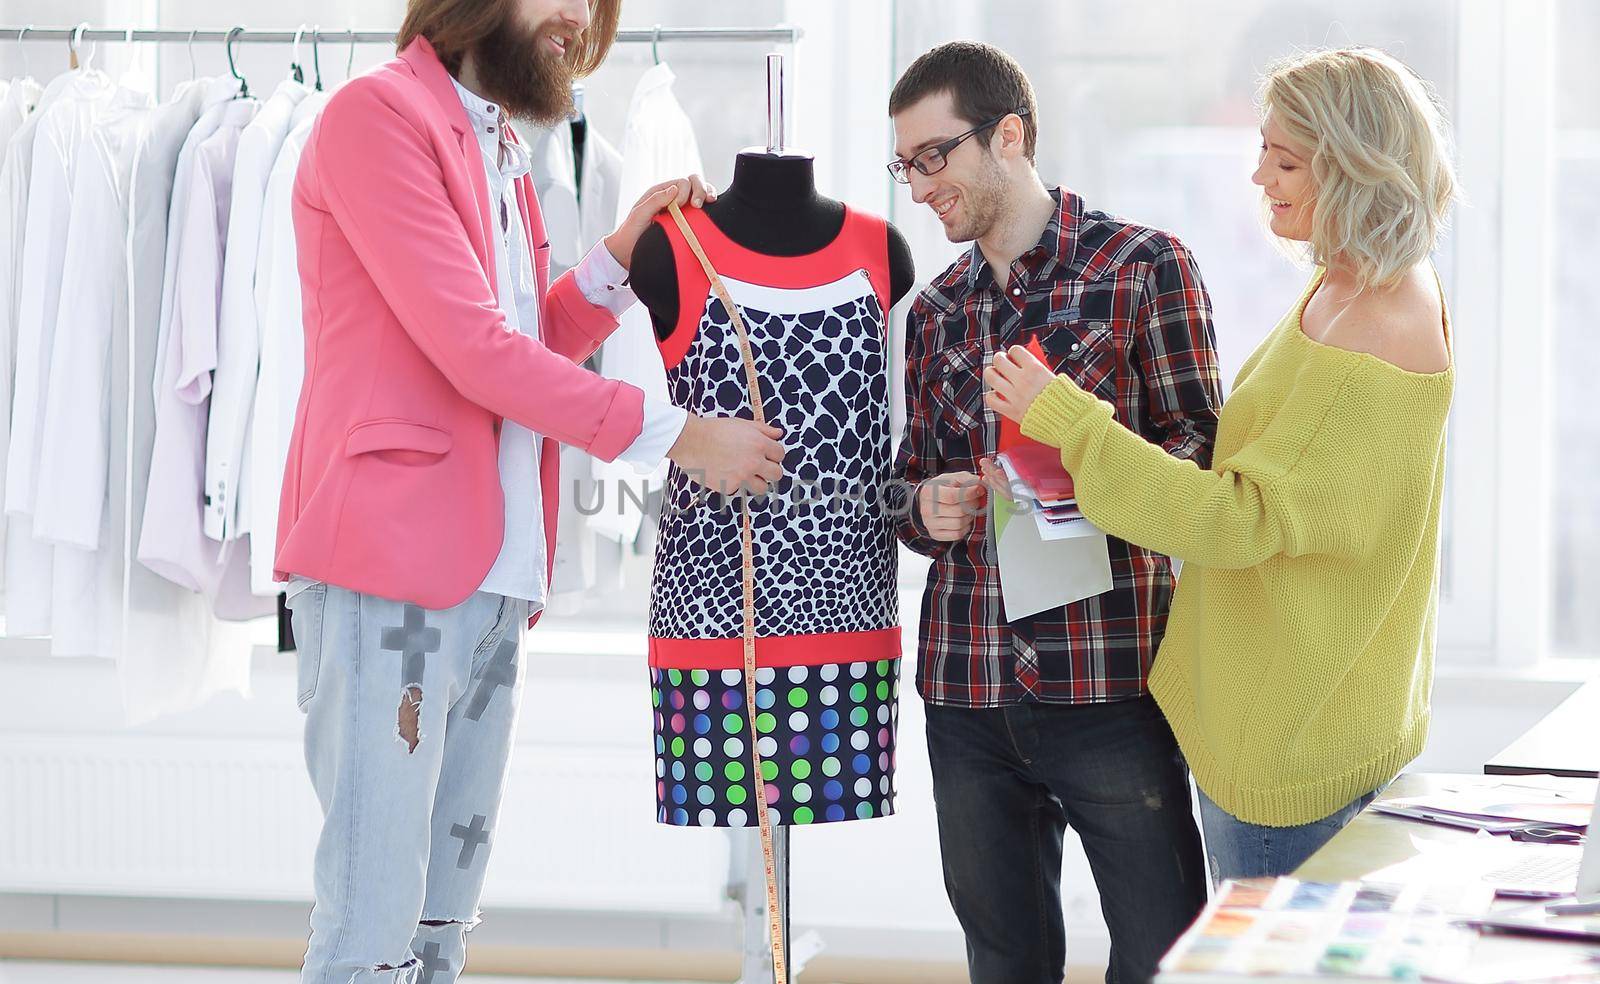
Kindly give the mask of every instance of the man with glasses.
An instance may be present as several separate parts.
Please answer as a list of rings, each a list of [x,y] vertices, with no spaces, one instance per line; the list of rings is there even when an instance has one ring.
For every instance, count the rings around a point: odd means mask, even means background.
[[[1164,629],[1175,578],[1169,559],[1109,537],[1111,590],[1031,617],[1008,618],[1003,606],[994,538],[987,535],[987,498],[1004,490],[992,469],[1001,423],[982,403],[981,371],[993,354],[1012,344],[1036,344],[1051,365],[1114,404],[1118,419],[1170,453],[1208,468],[1221,398],[1208,297],[1191,254],[1171,235],[1088,209],[1073,192],[1045,187],[1034,167],[1038,111],[1029,81],[1013,59],[990,45],[955,41],[918,57],[895,86],[890,101],[898,157],[888,170],[939,217],[949,241],[974,244],[920,294],[909,312],[906,343],[908,428],[896,464],[902,474],[899,533],[909,548],[933,558],[921,614],[918,688],[924,703],[946,890],[966,937],[970,976],[978,984],[1062,981],[1066,961],[1060,882],[1064,830],[1070,823],[1083,842],[1112,938],[1108,981],[1143,981],[1205,902],[1205,875],[1184,764],[1168,727],[1145,684]]]

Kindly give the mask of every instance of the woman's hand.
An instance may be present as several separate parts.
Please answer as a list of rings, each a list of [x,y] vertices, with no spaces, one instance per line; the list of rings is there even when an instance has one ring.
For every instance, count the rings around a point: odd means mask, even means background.
[[[632,254],[639,238],[659,213],[674,201],[681,207],[687,203],[697,208],[717,197],[715,190],[698,175],[691,176],[661,183],[645,192],[619,227],[604,240],[607,249],[625,270],[630,267]]]
[[[1013,345],[1005,352],[997,353],[991,365],[984,370],[983,378],[987,388],[984,396],[985,404],[1003,416],[1020,424],[1032,404],[1057,375],[1025,347]]]
[[[1010,480],[1002,468],[994,458],[982,458],[980,462],[980,475],[989,490],[991,498],[996,498],[1015,503],[1016,497],[1011,486]]]

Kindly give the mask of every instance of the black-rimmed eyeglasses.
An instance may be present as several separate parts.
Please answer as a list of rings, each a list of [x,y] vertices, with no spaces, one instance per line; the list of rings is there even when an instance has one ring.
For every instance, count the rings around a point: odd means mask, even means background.
[[[898,159],[889,163],[887,168],[895,182],[908,185],[910,180],[908,169],[914,168],[925,176],[930,176],[942,170],[947,166],[949,154],[965,140],[1002,122],[1011,115],[1025,117],[1029,115],[1028,107],[1021,107],[978,125],[955,137],[923,150],[908,160]]]

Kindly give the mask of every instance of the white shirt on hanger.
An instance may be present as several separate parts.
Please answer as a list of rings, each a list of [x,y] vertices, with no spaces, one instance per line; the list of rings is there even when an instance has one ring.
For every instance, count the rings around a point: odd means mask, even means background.
[[[32,516],[37,488],[44,399],[61,296],[73,176],[78,153],[94,124],[99,104],[115,92],[108,75],[79,71],[57,101],[41,112],[33,148],[32,174],[28,190],[26,230],[24,236],[12,420],[12,440],[8,451],[5,508],[9,514]]]
[[[254,288],[266,185],[274,162],[288,132],[295,109],[310,92],[304,85],[286,78],[240,135],[233,175],[230,214],[223,267],[215,378],[206,437],[203,526],[205,535],[215,541],[232,541],[248,530],[240,503],[248,488],[243,477],[248,464],[244,448],[259,371],[259,326],[256,320]],[[271,550],[272,544],[259,544],[262,549]]]
[[[550,273],[553,278],[576,266],[587,250],[581,239],[580,212],[570,126],[565,120],[552,127],[516,127],[529,150],[534,184],[550,247]]]
[[[613,229],[622,158],[590,121],[585,121],[586,136],[581,185],[576,179],[574,123],[563,122],[551,127],[535,127],[527,130],[532,151],[534,181],[551,245],[552,275],[573,264]],[[593,509],[598,494],[593,478],[594,459],[578,448],[561,448],[562,494],[558,519],[558,545],[550,587],[550,608],[567,614],[581,609],[582,596],[597,585],[597,568],[602,562],[585,512]],[[614,541],[606,541],[613,552],[617,546]]]
[[[579,186],[580,236],[585,249],[591,248],[610,232],[617,220],[623,171],[622,155],[595,127],[591,120],[588,124],[581,167],[582,180]],[[570,129],[566,140],[571,140]]]
[[[675,75],[666,64],[657,64],[645,72],[632,96],[625,129],[615,220],[619,224],[646,190],[658,182],[704,172],[692,126],[672,91]],[[640,387],[648,398],[668,402],[667,380],[648,311],[637,305],[621,317],[619,327],[600,349],[599,369],[602,374]],[[589,521],[590,529],[626,544],[634,544],[644,516],[632,497],[617,494],[623,485],[638,486],[640,475],[654,473],[646,484],[651,490],[661,486],[661,469],[641,470],[624,462],[594,462],[595,477],[606,494],[606,505]]]
[[[209,671],[213,625],[208,599],[168,580],[138,562],[139,535],[146,506],[155,427],[154,375],[161,323],[170,215],[174,208],[174,188],[183,151],[196,131],[213,132],[224,107],[238,91],[237,81],[227,77],[187,81],[151,115],[137,151],[132,180],[127,248],[129,322],[128,417],[124,431],[127,499],[121,514],[129,555],[125,561],[125,599],[122,654],[118,667],[125,712],[131,724],[195,706],[216,688],[231,685],[241,690],[248,681],[244,672],[229,680]]]
[[[100,550],[106,509],[111,439],[111,360],[113,336],[126,330],[127,305],[124,248],[127,231],[127,192],[139,136],[153,104],[150,94],[119,87],[98,115],[79,150],[72,182],[58,315],[45,399],[37,483],[40,492],[34,505],[34,533],[39,539],[89,550]]]
[[[127,230],[126,195],[139,134],[154,103],[150,93],[119,85],[110,98],[97,103],[96,117],[79,147],[74,163],[61,292],[44,405],[33,524],[35,539],[56,544],[52,596],[52,653],[58,655],[117,657],[119,651],[124,550],[122,513],[111,516],[113,392],[125,399],[126,386],[113,386],[114,372],[126,373],[126,345],[113,343],[126,332],[126,266],[122,252]],[[115,418],[120,422],[125,404],[118,404]],[[114,498],[121,505],[123,489]]]
[[[76,598],[81,592],[75,587],[93,576],[93,554],[64,547],[60,550],[33,535],[33,514],[38,492],[38,469],[43,431],[43,411],[60,301],[73,168],[79,148],[94,119],[97,105],[114,91],[110,79],[102,73],[84,70],[69,73],[58,97],[40,110],[33,140],[21,274],[18,283],[18,314],[10,445],[8,449],[5,504],[8,520],[8,631],[22,635],[52,635],[52,600],[58,580]],[[52,652],[75,652],[81,640],[70,633],[66,637],[52,638]],[[71,612],[66,622],[81,618],[94,625],[94,612]]]
[[[168,252],[172,305],[164,305],[156,387],[156,434],[138,552],[139,561],[171,581],[206,594],[219,618],[242,619],[268,614],[271,610],[248,592],[248,548],[229,550],[205,536],[201,511],[206,427],[217,354],[223,253],[228,227],[232,175],[239,138],[262,105],[253,99],[238,99],[225,104],[215,130],[200,141],[190,159],[191,171],[177,173]]]
[[[0,589],[5,583],[4,547],[7,523],[3,514],[3,492],[7,469],[5,463],[9,447],[17,308],[16,288],[19,279],[26,214],[27,186],[31,170],[31,143],[21,140],[15,153],[11,152],[12,138],[19,135],[40,101],[43,91],[30,77],[12,80],[0,107]]]
[[[616,226],[622,169],[622,155],[598,132],[592,120],[586,120],[583,160],[578,164],[573,122],[563,122],[551,127],[518,127],[518,132],[526,135],[532,161],[534,181],[551,248],[552,276],[573,266]]]
[[[247,488],[241,508],[246,511],[245,524],[251,534],[251,589],[257,596],[275,596],[283,589],[273,576],[282,480],[304,371],[304,340],[301,291],[292,213],[292,194],[299,161],[318,113],[328,100],[327,93],[313,93],[295,108],[291,129],[272,167],[265,190],[254,294],[260,337],[260,365],[247,443]]]
[[[0,154],[3,154],[6,145],[34,110],[43,91],[37,82],[30,77],[20,77],[10,80],[0,98]]]

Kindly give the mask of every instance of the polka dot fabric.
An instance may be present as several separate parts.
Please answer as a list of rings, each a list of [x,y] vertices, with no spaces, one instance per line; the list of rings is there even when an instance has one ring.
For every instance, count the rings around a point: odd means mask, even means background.
[[[763,758],[769,811],[774,825],[793,826],[864,819],[894,814],[894,777],[900,663],[899,659],[758,669],[755,739]],[[656,759],[658,821],[675,826],[739,827],[756,825],[749,744],[753,737],[746,713],[744,671],[651,669]]]

